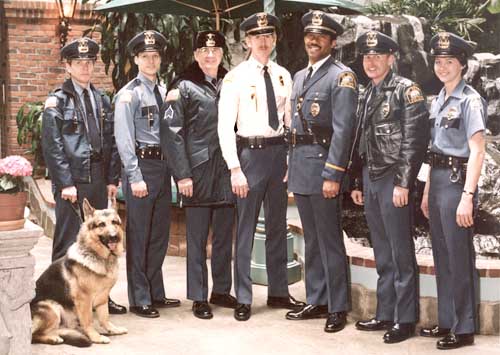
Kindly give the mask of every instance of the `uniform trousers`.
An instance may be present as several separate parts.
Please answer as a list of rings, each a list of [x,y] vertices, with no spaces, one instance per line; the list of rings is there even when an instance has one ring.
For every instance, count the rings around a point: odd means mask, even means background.
[[[246,198],[237,198],[237,204],[238,222],[236,243],[235,268],[235,289],[238,302],[244,304],[252,304],[251,256],[255,231],[261,206],[264,202],[264,208],[266,239],[265,243],[266,253],[266,265],[268,280],[268,296],[277,297],[288,297],[287,260],[287,233],[286,218],[287,200],[286,183],[282,182],[286,172],[286,149],[284,145],[270,145],[260,149],[243,148],[239,154],[241,168],[247,179],[249,187],[249,192]]]
[[[432,167],[430,178],[429,205],[430,228],[438,294],[438,321],[440,327],[449,329],[456,334],[463,334],[474,333],[477,328],[477,306],[479,287],[479,277],[475,265],[475,253],[473,243],[473,228],[459,227],[456,221],[456,211],[462,195],[463,183],[454,183],[450,182],[451,169]],[[474,206],[477,206],[477,192],[474,198]]]
[[[408,205],[401,207],[395,207],[393,203],[394,174],[391,170],[379,179],[372,181],[368,174],[368,170],[365,166],[363,170],[365,215],[367,220],[374,252],[378,277],[377,286],[377,304],[376,319],[382,321],[392,321],[396,323],[413,323],[417,322],[418,306],[418,281],[417,266],[412,231],[412,217],[414,206],[410,193]]]
[[[304,232],[305,250],[305,278],[307,303],[313,305],[327,305],[329,313],[349,311],[348,269],[347,258],[341,224],[341,204],[340,197],[329,199],[324,198],[321,194],[304,195],[300,194],[294,194]]]
[[[171,194],[171,175],[165,160],[139,159],[139,166],[148,190],[148,196],[141,198],[132,195],[131,187],[126,174],[123,174],[123,185],[127,216],[126,237],[127,247],[126,252],[128,291],[129,302],[130,306],[152,305],[152,301],[164,299],[165,294],[162,271],[162,267],[167,250],[169,238]]]
[[[54,194],[56,224],[53,238],[52,261],[56,260],[64,256],[71,245],[75,242],[82,222],[83,216],[82,204],[85,197],[95,209],[103,209],[107,207],[107,186],[102,163],[100,162],[91,163],[90,179],[90,183],[76,183],[75,186],[77,190],[78,205],[74,204],[67,200],[61,199],[61,189],[57,189]]]
[[[186,214],[187,246],[187,298],[194,301],[206,301],[208,296],[208,274],[206,262],[207,255],[206,250],[210,224],[212,227],[212,246],[211,265],[213,285],[212,291],[219,294],[229,294],[231,289],[232,282],[231,267],[233,226],[234,224],[234,207],[230,206],[222,206],[220,207],[186,207]]]

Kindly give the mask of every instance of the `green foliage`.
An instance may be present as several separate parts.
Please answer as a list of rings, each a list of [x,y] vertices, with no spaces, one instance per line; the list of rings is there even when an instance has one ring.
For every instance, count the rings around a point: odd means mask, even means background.
[[[34,160],[35,166],[43,165],[43,156],[41,146],[42,137],[41,136],[42,118],[44,107],[44,102],[30,102],[24,104],[17,113],[16,120],[18,129],[17,140],[18,144],[21,145],[29,144],[29,149],[25,152],[34,156]]]
[[[188,16],[178,16],[154,14],[142,14],[109,12],[101,15],[95,25],[84,33],[101,32],[101,57],[105,65],[106,74],[109,74],[109,69],[113,68],[111,74],[114,88],[118,90],[137,75],[137,68],[127,50],[127,43],[138,33],[145,30],[156,30],[165,35],[167,39],[167,49],[162,59],[162,65],[160,71],[160,75],[167,84],[178,74],[193,61],[193,40],[196,32],[214,28],[214,19],[204,17]],[[225,33],[233,21],[221,19],[221,31]],[[230,62],[229,51],[225,48],[225,61]],[[82,0],[83,4],[89,0]]]
[[[483,31],[482,26],[487,20],[482,16],[490,0],[444,0],[440,1],[430,0],[388,0],[380,4],[373,4],[368,11],[373,14],[411,15],[424,18],[429,21],[433,34],[443,30],[453,32],[458,34],[469,40],[474,40]]]

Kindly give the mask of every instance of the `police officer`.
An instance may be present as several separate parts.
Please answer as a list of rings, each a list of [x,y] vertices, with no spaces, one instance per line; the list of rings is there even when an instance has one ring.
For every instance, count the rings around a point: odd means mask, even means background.
[[[332,16],[321,11],[312,11],[301,17],[304,28],[304,42],[309,61],[308,67],[300,71],[294,77],[292,96],[292,118],[289,159],[289,190],[293,192],[304,230],[305,246],[305,261],[307,305],[296,311],[287,312],[286,319],[299,320],[318,318],[327,318],[324,330],[328,332],[336,332],[342,330],[346,323],[346,315],[349,308],[347,261],[340,219],[341,209],[340,201],[341,185],[347,168],[358,95],[355,74],[347,67],[332,57],[331,52],[335,48],[337,36],[343,33],[344,29]]]
[[[360,103],[358,115],[358,135],[354,153],[355,163],[352,169],[355,185],[351,195],[355,204],[364,206],[374,252],[377,272],[379,276],[377,284],[377,310],[374,318],[356,322],[356,329],[367,331],[387,330],[383,338],[385,343],[395,343],[403,341],[413,335],[418,313],[418,277],[413,239],[412,210],[412,195],[415,179],[423,160],[428,142],[428,115],[423,94],[415,83],[392,72],[391,68],[394,63],[398,45],[391,37],[377,31],[367,31],[357,39],[356,45],[359,52],[363,57],[363,67],[366,74],[371,80],[366,89]]]
[[[169,236],[171,192],[171,175],[159,145],[160,141],[159,131],[160,121],[159,113],[167,90],[158,84],[157,75],[161,62],[161,56],[166,45],[166,37],[155,31],[145,31],[138,34],[128,42],[128,48],[139,71],[138,76],[123,87],[117,94],[115,100],[115,131],[118,149],[123,165],[122,185],[125,197],[127,214],[127,275],[130,310],[139,316],[153,318],[160,317],[156,308],[175,307],[181,305],[179,300],[166,298],[163,284],[162,265],[167,251]]]
[[[437,341],[437,349],[451,349],[473,344],[477,323],[477,313],[478,275],[475,265],[475,255],[473,243],[474,210],[477,206],[477,185],[480,175],[485,153],[485,133],[487,110],[486,101],[470,86],[465,83],[463,75],[467,70],[467,58],[472,55],[473,49],[470,44],[458,36],[448,32],[441,32],[433,37],[430,42],[431,54],[434,58],[434,69],[435,73],[444,86],[440,93],[432,102],[430,115],[431,129],[431,144],[429,162],[431,167],[424,191],[421,208],[425,216],[429,218],[438,294],[438,326],[421,329],[421,335],[431,337],[444,337]]]
[[[246,43],[251,51],[250,57],[228,73],[224,79],[220,96],[218,132],[223,155],[231,174],[232,191],[237,195],[238,223],[236,245],[235,276],[235,287],[238,304],[234,314],[237,320],[244,321],[250,319],[252,298],[252,283],[250,272],[252,245],[259,212],[262,202],[264,206],[266,225],[266,261],[269,287],[267,305],[271,307],[293,309],[303,304],[289,295],[287,277],[286,212],[287,204],[286,179],[286,152],[284,132],[290,121],[289,100],[291,89],[291,77],[287,70],[269,59],[277,39],[276,31],[279,25],[278,17],[265,13],[256,13],[242,22],[239,28],[246,33]],[[237,129],[236,136],[234,128],[236,123]]]
[[[45,160],[51,177],[55,203],[56,224],[53,239],[52,261],[65,255],[70,245],[75,242],[82,220],[82,201],[86,197],[93,207],[100,209],[107,208],[108,200],[116,197],[117,186],[120,170],[120,162],[113,133],[113,114],[109,98],[91,84],[95,64],[99,49],[98,44],[91,39],[85,37],[74,40],[62,48],[61,56],[65,61],[66,70],[70,77],[47,98],[42,120],[42,147]],[[126,313],[126,308],[108,300],[109,312],[113,314]]]
[[[186,206],[187,250],[187,298],[193,300],[192,312],[195,316],[202,319],[209,319],[213,317],[212,311],[207,301],[208,291],[208,280],[206,262],[206,247],[210,225],[212,225],[212,255],[211,259],[213,286],[210,302],[225,307],[236,308],[236,299],[230,293],[232,281],[231,269],[232,241],[234,218],[234,196],[231,189],[230,174],[221,152],[217,132],[218,113],[216,101],[221,80],[227,72],[221,64],[225,39],[221,33],[216,31],[205,31],[197,33],[194,42],[194,61],[173,83],[173,88],[169,91],[162,115],[163,119],[160,126],[162,152],[166,153],[168,160],[182,196],[182,204]]]

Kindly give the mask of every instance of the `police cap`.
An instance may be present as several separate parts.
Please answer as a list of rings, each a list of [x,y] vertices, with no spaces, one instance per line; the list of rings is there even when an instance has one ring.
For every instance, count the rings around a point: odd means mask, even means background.
[[[278,28],[280,27],[280,21],[276,16],[263,12],[260,13],[256,13],[250,16],[246,19],[240,24],[240,30],[244,31],[247,35],[268,34],[272,33],[276,33]]]
[[[82,37],[74,40],[68,44],[65,45],[61,50],[61,57],[65,59],[90,59],[95,60],[99,51],[99,45],[95,41],[91,39],[86,37]]]
[[[343,26],[338,23],[331,14],[326,13],[322,11],[315,10],[307,13],[303,16],[301,20],[304,27],[304,33],[312,33],[327,34],[335,38],[340,35],[344,32]]]
[[[440,32],[431,39],[430,44],[431,49],[430,54],[433,56],[460,56],[467,57],[471,56],[473,52],[473,48],[471,44],[470,44],[462,38],[452,33],[448,32]]]
[[[225,43],[225,37],[221,32],[217,31],[201,31],[196,34],[194,42],[194,50],[201,48],[206,47],[219,47],[223,48]]]
[[[391,54],[399,50],[399,46],[391,37],[384,34],[378,31],[371,30],[366,32],[359,36],[356,42],[356,46],[359,52],[364,55],[367,54]]]
[[[167,39],[160,33],[156,31],[152,30],[148,30],[140,33],[133,37],[127,44],[127,48],[131,55],[135,56],[142,52],[153,51],[157,51],[161,53],[165,48],[167,43]]]

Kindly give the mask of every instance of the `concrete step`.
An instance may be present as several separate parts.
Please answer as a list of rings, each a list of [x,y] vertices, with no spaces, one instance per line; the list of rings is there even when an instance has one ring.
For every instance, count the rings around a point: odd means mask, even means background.
[[[24,181],[27,187],[28,194],[28,200],[31,212],[30,218],[41,227],[42,227],[46,236],[52,238],[54,233],[55,221],[55,204],[52,193],[50,180],[42,179],[34,179],[31,177],[26,177]]]

